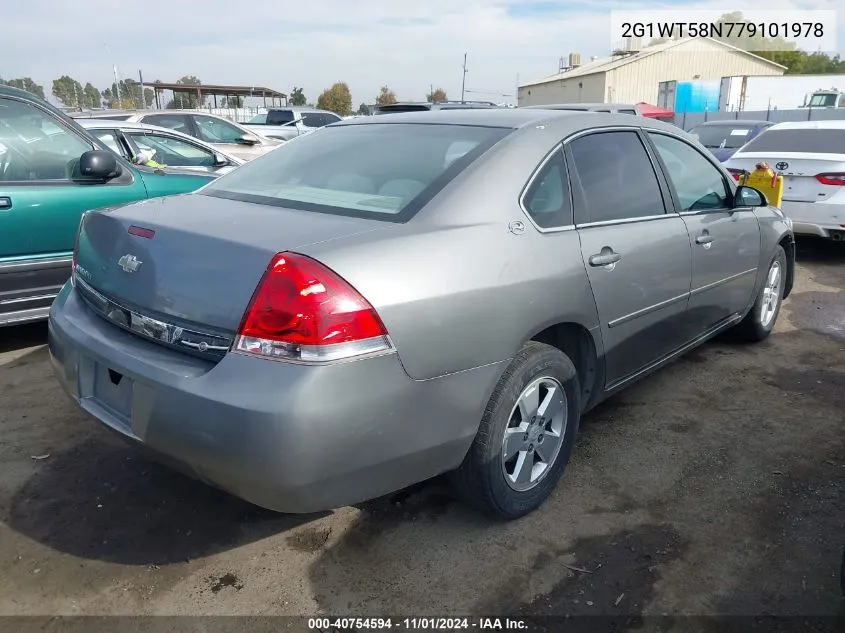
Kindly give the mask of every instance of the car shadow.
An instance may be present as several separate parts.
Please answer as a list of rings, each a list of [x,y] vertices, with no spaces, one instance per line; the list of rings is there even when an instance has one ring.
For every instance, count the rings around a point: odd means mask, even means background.
[[[34,323],[14,326],[0,327],[0,354],[21,350],[32,347],[43,345],[47,343],[47,322],[38,322]]]

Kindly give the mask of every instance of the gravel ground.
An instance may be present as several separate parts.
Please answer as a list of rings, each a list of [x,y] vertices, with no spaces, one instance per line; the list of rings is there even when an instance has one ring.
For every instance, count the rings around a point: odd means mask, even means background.
[[[770,339],[754,347],[712,342],[622,393],[587,416],[569,469],[547,505],[527,518],[509,524],[492,523],[456,502],[443,482],[437,480],[376,501],[316,516],[279,515],[258,509],[152,463],[102,429],[72,404],[55,382],[48,365],[44,324],[0,330],[0,615],[86,615],[463,614],[773,614],[845,616],[838,581],[845,528],[845,245],[809,241],[800,243],[797,284]]]

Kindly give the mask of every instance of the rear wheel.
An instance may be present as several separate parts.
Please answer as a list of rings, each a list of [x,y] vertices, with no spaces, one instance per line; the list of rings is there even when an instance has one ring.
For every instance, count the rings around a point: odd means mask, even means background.
[[[780,311],[787,273],[787,258],[784,250],[779,244],[771,261],[763,284],[752,308],[742,321],[735,327],[733,333],[741,340],[749,342],[758,342],[767,338],[773,329]]]
[[[554,347],[533,341],[526,344],[513,360],[495,388],[484,414],[478,433],[463,463],[455,475],[457,485],[468,501],[484,510],[508,519],[514,519],[533,511],[545,501],[558,481],[569,459],[576,435],[580,416],[580,390],[576,369],[569,358]]]

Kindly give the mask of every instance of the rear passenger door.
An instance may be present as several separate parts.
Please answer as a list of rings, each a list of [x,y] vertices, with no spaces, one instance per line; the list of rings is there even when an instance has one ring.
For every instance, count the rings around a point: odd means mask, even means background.
[[[597,305],[605,354],[606,388],[612,388],[678,348],[686,341],[684,322],[691,279],[690,266],[690,244],[685,222],[676,214],[670,211],[668,189],[658,176],[643,138],[636,129],[622,128],[589,132],[568,140],[564,145],[572,185],[576,227],[579,233],[583,260]]]
[[[670,182],[676,207],[688,228],[692,253],[692,282],[689,306],[689,324],[692,328],[690,336],[699,335],[745,309],[753,294],[760,255],[760,229],[754,209],[750,207],[733,208],[733,193],[722,170],[693,145],[672,135],[652,131],[647,134],[654,146]]]

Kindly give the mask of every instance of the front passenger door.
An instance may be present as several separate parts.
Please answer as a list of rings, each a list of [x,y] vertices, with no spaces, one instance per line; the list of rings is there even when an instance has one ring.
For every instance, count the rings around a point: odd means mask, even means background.
[[[580,237],[582,256],[598,309],[605,356],[606,388],[611,389],[646,367],[668,355],[684,343],[684,321],[690,285],[690,245],[685,223],[676,213],[667,213],[668,191],[661,185],[643,141],[635,129],[588,133],[564,144],[572,182],[576,226]]]
[[[733,195],[723,172],[691,144],[671,135],[652,131],[648,135],[655,147],[672,186],[677,208],[688,228],[692,253],[692,282],[689,310],[690,338],[699,335],[745,309],[753,294],[760,254],[760,229],[754,209],[749,207],[733,208]]]

